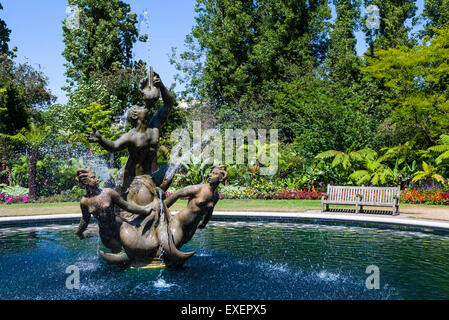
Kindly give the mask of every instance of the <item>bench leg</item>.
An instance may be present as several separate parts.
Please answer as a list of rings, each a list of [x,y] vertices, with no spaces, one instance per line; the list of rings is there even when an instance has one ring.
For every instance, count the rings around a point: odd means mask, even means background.
[[[357,215],[360,211],[360,207],[359,204],[356,204],[356,213]]]
[[[393,214],[394,216],[399,215],[399,207],[395,205],[393,207]]]

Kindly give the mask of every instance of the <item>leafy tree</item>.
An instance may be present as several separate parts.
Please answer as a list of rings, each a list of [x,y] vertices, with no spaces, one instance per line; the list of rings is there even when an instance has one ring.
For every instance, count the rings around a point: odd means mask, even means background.
[[[70,90],[75,85],[88,80],[97,72],[105,70],[111,71],[118,70],[132,65],[132,48],[134,43],[138,37],[137,21],[136,14],[130,12],[130,6],[122,1],[118,0],[103,1],[97,0],[69,0],[69,5],[78,9],[79,26],[71,27],[67,23],[67,18],[63,24],[63,35],[65,48],[62,54],[67,61],[65,65],[69,86],[65,89]]]
[[[328,77],[332,80],[337,82],[342,86],[350,86],[355,82],[359,82],[360,74],[360,60],[357,56],[356,49],[356,41],[355,32],[358,31],[360,24],[360,0],[333,0],[337,14],[333,29],[330,34],[328,56],[326,60],[326,68],[328,72]]]
[[[449,0],[426,0],[424,3],[424,9],[422,15],[425,21],[424,29],[420,34],[430,36],[435,36],[435,30],[448,27],[449,25]]]
[[[102,136],[109,140],[115,140],[123,133],[116,124],[111,122],[111,116],[110,118],[111,111],[106,108],[106,105],[101,105],[97,103],[91,103],[90,105],[84,108],[80,109],[80,111],[84,116],[84,123],[88,129],[94,128],[98,130]],[[109,155],[109,153],[99,146],[95,144],[92,148],[94,149],[97,154]]]
[[[20,132],[15,135],[0,134],[2,137],[11,139],[11,140],[26,144],[29,148],[29,161],[28,182],[29,194],[30,198],[35,199],[36,197],[36,186],[37,162],[39,154],[39,149],[47,139],[51,132],[51,127],[44,125],[38,125],[34,122],[29,123],[29,129],[23,128]]]
[[[22,128],[27,126],[29,118],[33,116],[38,116],[38,110],[49,106],[55,98],[47,88],[47,79],[42,72],[34,69],[28,64],[17,64],[5,54],[0,54],[0,132],[11,134],[15,134]]]
[[[67,62],[65,63],[68,86],[64,88],[68,91],[69,100],[66,107],[71,118],[81,114],[80,110],[94,103],[107,106],[110,111],[109,122],[115,117],[122,114],[127,107],[134,104],[143,104],[142,95],[139,89],[139,82],[147,74],[146,65],[143,61],[134,62],[132,58],[132,49],[134,44],[138,39],[144,41],[148,35],[139,38],[136,14],[132,13],[129,5],[119,0],[108,1],[90,0],[70,0],[69,4],[78,10],[76,18],[80,21],[78,25],[72,27],[65,19],[63,25],[63,34],[65,46],[63,54]],[[71,126],[63,129],[79,133],[86,128],[79,117],[70,122]]]
[[[405,46],[376,51],[374,58],[367,57],[368,65],[362,69],[368,79],[373,78],[385,80],[385,85],[393,94],[388,100],[394,107],[391,113],[391,120],[399,126],[406,129],[403,139],[409,140],[416,136],[419,147],[427,147],[434,144],[438,136],[449,130],[449,118],[446,116],[449,110],[448,98],[449,94],[448,86],[449,82],[449,64],[447,60],[449,53],[449,29],[441,29],[435,37],[424,43],[412,48]]]
[[[4,20],[0,19],[0,54],[7,54],[9,50],[8,41],[9,43],[10,38],[9,36],[11,32],[11,30],[7,28],[6,24]],[[3,10],[3,7],[0,2],[0,10]]]
[[[192,95],[210,106],[218,121],[224,126],[249,126],[262,125],[268,127],[274,114],[268,108],[273,102],[281,84],[296,78],[312,74],[314,69],[324,58],[327,40],[326,35],[330,10],[326,1],[290,0],[286,1],[272,0],[253,1],[247,0],[198,0],[194,9],[197,13],[196,24],[185,40],[191,49],[182,53],[179,59],[173,58],[172,61],[180,71],[187,75],[187,88],[191,90]]]
[[[373,54],[375,50],[393,48],[397,46],[411,46],[413,41],[409,34],[412,27],[407,26],[407,22],[414,17],[417,9],[416,0],[365,0],[364,3],[366,8],[370,5],[375,5],[379,8],[380,20],[380,29],[368,29],[366,25],[362,28],[365,32],[367,40],[370,46],[369,55]]]
[[[26,127],[28,124],[27,120],[30,115],[28,111],[20,89],[17,85],[10,81],[9,83],[0,88],[0,132],[5,133],[14,133],[18,132],[21,128]]]
[[[399,166],[407,160],[410,160],[417,157],[417,152],[414,148],[415,144],[415,140],[410,140],[398,146],[394,147],[385,147],[380,150],[384,152],[384,153],[381,158],[384,160],[390,159],[394,159]]]
[[[346,150],[352,146],[353,149],[372,148],[377,141],[376,134],[377,128],[382,118],[378,118],[376,100],[364,95],[360,85],[354,85],[350,88],[331,83],[325,79],[311,78],[285,83],[284,87],[278,92],[271,108],[272,118],[276,115],[277,119],[273,120],[271,126],[279,129],[281,139],[285,142],[293,142],[301,156],[311,160],[319,153],[325,150]]]

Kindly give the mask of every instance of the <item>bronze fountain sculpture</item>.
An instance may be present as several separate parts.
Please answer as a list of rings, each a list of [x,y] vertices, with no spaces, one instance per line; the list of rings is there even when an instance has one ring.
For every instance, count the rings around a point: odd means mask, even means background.
[[[197,229],[205,227],[218,200],[217,186],[226,179],[227,175],[224,167],[215,167],[209,174],[208,183],[186,187],[165,198],[165,192],[169,187],[173,177],[166,177],[167,165],[155,171],[155,167],[161,127],[168,117],[174,103],[173,99],[157,74],[151,68],[148,76],[140,82],[140,87],[146,106],[132,106],[128,112],[128,120],[132,128],[115,141],[110,141],[102,137],[95,128],[87,134],[89,141],[97,143],[111,153],[127,149],[129,154],[125,167],[121,189],[117,191],[109,188],[100,189],[95,174],[88,168],[80,168],[77,172],[77,179],[82,187],[86,188],[86,195],[80,201],[82,217],[76,234],[82,239],[86,236],[85,231],[93,214],[98,221],[100,239],[105,247],[111,250],[111,254],[100,251],[100,255],[110,264],[135,267],[180,267],[196,252],[183,252],[179,249],[192,238]],[[168,208],[180,198],[189,198],[187,207],[173,216]],[[161,96],[164,104],[150,120],[149,111]]]

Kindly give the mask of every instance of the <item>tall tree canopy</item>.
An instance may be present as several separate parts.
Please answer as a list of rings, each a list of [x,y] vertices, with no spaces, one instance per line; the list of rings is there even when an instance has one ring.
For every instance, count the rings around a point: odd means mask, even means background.
[[[327,42],[326,37],[330,12],[327,1],[291,0],[284,1],[268,0],[257,1],[247,0],[198,0],[194,9],[197,13],[196,22],[191,34],[187,36],[187,42],[192,49],[182,53],[177,63],[178,69],[187,73],[191,81],[187,88],[191,89],[194,95],[209,103],[216,116],[218,121],[224,125],[231,123],[239,123],[243,126],[261,124],[269,125],[271,120],[269,108],[280,85],[284,82],[312,74],[315,67],[319,65],[325,54]]]
[[[394,94],[388,101],[393,105],[390,119],[403,129],[403,139],[410,139],[417,136],[420,141],[422,147],[428,147],[435,144],[439,136],[449,131],[449,60],[449,28],[444,28],[436,32],[434,37],[415,47],[401,46],[384,50],[378,50],[373,58],[367,58],[368,65],[363,69],[368,78],[384,79],[386,88]]]
[[[7,28],[6,23],[4,20],[0,19],[0,53],[3,54],[7,53],[9,49],[8,43],[10,39],[9,37],[11,30]],[[3,10],[3,7],[1,3],[0,4],[0,10]]]
[[[122,1],[118,0],[103,1],[99,0],[69,0],[69,5],[74,7],[76,11],[75,19],[78,19],[78,23],[73,26],[66,23],[67,19],[63,22],[63,33],[65,48],[62,54],[66,60],[66,75],[68,79],[70,88],[82,81],[87,81],[95,74],[99,72],[121,69],[132,65],[132,48],[134,43],[138,37],[137,21],[136,14],[130,12],[130,6]]]
[[[113,121],[113,117],[122,114],[126,107],[132,104],[143,104],[138,82],[146,75],[146,64],[141,61],[135,62],[132,55],[133,46],[139,37],[136,14],[131,12],[130,6],[124,2],[119,0],[104,1],[100,0],[68,0],[69,4],[73,9],[74,15],[65,19],[62,25],[65,48],[62,54],[66,60],[67,87],[69,100],[65,108],[65,118],[71,119],[63,129],[79,133],[86,129],[81,110],[87,108],[91,105],[103,105],[108,110],[109,121]],[[61,111],[59,106],[53,106],[55,110]]]
[[[365,25],[364,29],[370,46],[370,51],[371,55],[376,49],[386,49],[400,45],[405,45],[410,46],[413,42],[410,36],[411,27],[407,24],[414,18],[417,9],[416,4],[416,0],[365,0],[365,6],[376,5],[380,11],[380,29],[368,29]]]
[[[423,16],[425,20],[424,30],[423,34],[431,36],[435,35],[435,29],[440,29],[449,26],[449,0],[425,0],[424,5]]]
[[[49,106],[55,99],[51,92],[47,87],[47,78],[41,71],[36,70],[26,63],[22,64],[18,64],[9,58],[5,53],[0,56],[0,132],[13,134],[22,128],[27,126],[28,120],[30,117],[38,115],[38,111]]]
[[[356,45],[357,41],[354,33],[359,29],[361,20],[360,17],[360,0],[333,0],[336,10],[336,17],[333,28],[330,34],[329,48],[327,62],[328,77],[334,81],[343,82],[342,85],[350,85],[355,81],[359,79],[360,71],[360,60],[356,52]]]

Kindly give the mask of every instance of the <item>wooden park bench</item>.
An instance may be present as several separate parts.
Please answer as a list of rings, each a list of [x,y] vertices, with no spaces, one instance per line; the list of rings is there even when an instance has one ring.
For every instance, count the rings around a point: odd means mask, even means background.
[[[336,186],[328,185],[326,194],[323,194],[321,200],[322,212],[329,211],[329,204],[344,205],[356,205],[356,213],[359,213],[363,211],[363,206],[392,207],[393,211],[393,215],[399,215],[400,187],[367,187],[363,186],[359,187],[355,186]],[[324,210],[324,206],[326,206],[326,210]]]

